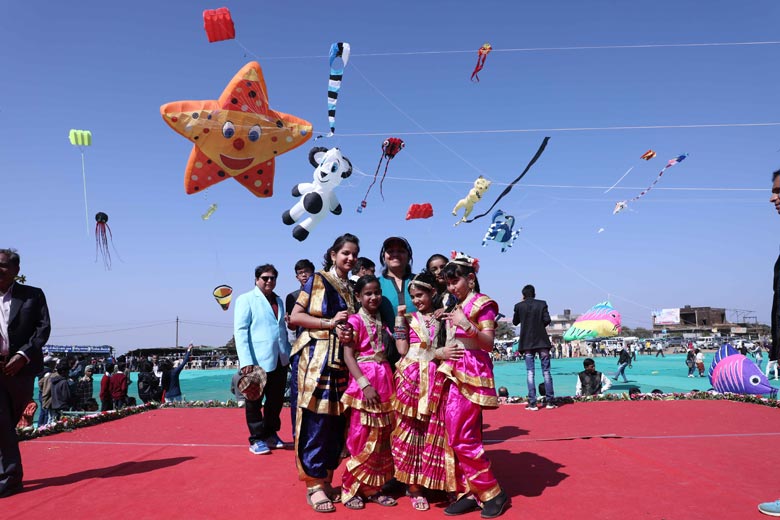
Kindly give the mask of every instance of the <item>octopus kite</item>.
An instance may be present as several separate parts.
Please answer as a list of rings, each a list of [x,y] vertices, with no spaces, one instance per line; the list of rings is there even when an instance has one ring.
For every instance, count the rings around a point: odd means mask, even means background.
[[[110,271],[111,267],[111,259],[109,247],[109,240],[111,243],[111,247],[113,247],[113,240],[111,230],[107,223],[109,218],[107,214],[103,212],[98,212],[95,216],[96,224],[95,228],[96,250],[96,262],[98,254],[101,256],[105,269]]]
[[[363,200],[357,210],[358,213],[362,213],[363,209],[365,209],[367,205],[367,199],[369,194],[377,179],[378,174],[384,160],[385,162],[385,168],[380,183],[380,193],[384,201],[383,190],[383,182],[387,173],[388,167],[390,162],[405,146],[404,142],[400,138],[390,137],[383,142],[382,147],[382,154],[372,181],[368,188]]]

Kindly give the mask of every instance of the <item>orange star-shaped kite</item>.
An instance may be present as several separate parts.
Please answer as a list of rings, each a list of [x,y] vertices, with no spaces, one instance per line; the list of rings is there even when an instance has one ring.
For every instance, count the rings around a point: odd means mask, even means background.
[[[185,190],[187,194],[197,193],[229,177],[234,178],[258,197],[269,197],[273,195],[275,157],[295,148],[306,142],[311,136],[312,125],[308,121],[270,109],[266,87],[261,68],[257,62],[250,62],[237,73],[227,86],[218,100],[192,101],[179,101],[163,105],[160,110],[164,121],[177,132],[194,143],[185,173]]]

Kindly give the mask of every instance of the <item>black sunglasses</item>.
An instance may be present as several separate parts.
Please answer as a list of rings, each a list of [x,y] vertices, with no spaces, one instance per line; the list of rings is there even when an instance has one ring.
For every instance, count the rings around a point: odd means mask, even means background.
[[[276,280],[277,277],[275,276],[270,275],[266,275],[264,276],[260,276],[260,279],[264,281],[264,282],[268,282]]]

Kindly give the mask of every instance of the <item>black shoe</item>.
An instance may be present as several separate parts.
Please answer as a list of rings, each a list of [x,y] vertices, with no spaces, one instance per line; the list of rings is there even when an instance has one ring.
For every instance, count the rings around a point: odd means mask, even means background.
[[[3,489],[0,493],[0,498],[6,498],[16,494],[22,492],[23,486],[21,483],[14,486],[10,486]]]
[[[465,496],[445,508],[444,514],[448,516],[455,516],[464,514],[480,509],[476,499],[470,496]]]
[[[482,518],[496,518],[502,514],[509,503],[509,498],[502,489],[497,496],[483,503],[483,509],[481,515]]]

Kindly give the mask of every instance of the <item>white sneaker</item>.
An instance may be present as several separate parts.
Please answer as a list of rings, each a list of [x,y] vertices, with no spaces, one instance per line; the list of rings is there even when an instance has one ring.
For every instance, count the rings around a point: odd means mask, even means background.
[[[534,406],[528,405],[525,409],[529,411],[538,411],[539,408],[537,406],[533,405]]]
[[[691,375],[688,375],[689,378],[693,378],[695,376]]]
[[[552,403],[548,403],[545,408],[548,409],[556,409],[557,407],[556,405]]]

